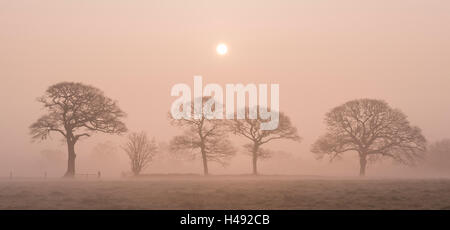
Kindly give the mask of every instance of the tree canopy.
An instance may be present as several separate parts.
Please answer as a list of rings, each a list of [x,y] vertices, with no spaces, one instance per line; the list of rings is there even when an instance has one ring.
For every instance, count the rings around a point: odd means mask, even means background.
[[[367,159],[375,160],[381,157],[388,157],[405,164],[412,164],[421,157],[426,149],[426,140],[422,134],[420,128],[410,125],[406,115],[399,110],[391,108],[387,103],[381,100],[367,99],[361,99],[359,100],[353,100],[335,108],[326,114],[325,121],[327,128],[327,133],[318,139],[312,146],[312,152],[318,154],[319,158],[328,155],[333,159],[338,158],[345,152],[354,151],[359,154],[361,167],[360,174],[364,176]]]
[[[72,177],[75,173],[75,153],[74,146],[81,137],[89,137],[92,133],[99,132],[111,134],[118,134],[126,132],[127,128],[121,119],[125,117],[125,113],[120,109],[115,101],[105,96],[102,91],[92,86],[85,85],[81,83],[63,82],[50,86],[42,97],[38,98],[38,102],[42,103],[47,112],[46,114],[42,116],[34,123],[30,127],[30,133],[33,139],[43,140],[48,138],[51,133],[60,133],[66,140],[68,145],[69,159],[68,169],[66,176]]]

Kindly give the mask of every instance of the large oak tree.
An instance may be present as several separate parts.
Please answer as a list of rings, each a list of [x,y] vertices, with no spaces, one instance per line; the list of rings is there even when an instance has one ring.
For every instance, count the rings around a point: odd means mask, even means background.
[[[66,141],[68,149],[68,168],[65,177],[73,177],[75,174],[75,144],[83,137],[88,137],[97,132],[112,134],[118,134],[128,131],[125,125],[121,120],[126,114],[120,109],[115,101],[105,96],[103,92],[97,88],[79,83],[63,82],[50,86],[42,97],[38,98],[38,100],[48,112],[30,126],[30,132],[33,139],[38,139],[43,140],[48,138],[51,133],[58,133],[64,137]]]
[[[318,154],[320,158],[326,155],[330,155],[332,159],[341,157],[342,153],[353,151],[358,153],[360,161],[360,175],[364,177],[366,170],[367,160],[376,160],[381,157],[388,157],[405,164],[413,164],[417,159],[421,158],[426,149],[426,140],[418,127],[411,126],[406,115],[399,110],[391,108],[385,101],[370,99],[361,99],[359,100],[353,100],[335,108],[326,114],[325,121],[328,131],[325,135],[319,138],[312,146],[312,152]]]

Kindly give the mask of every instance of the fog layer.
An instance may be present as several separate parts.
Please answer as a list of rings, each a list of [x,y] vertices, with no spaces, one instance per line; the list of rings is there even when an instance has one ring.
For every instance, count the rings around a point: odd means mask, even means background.
[[[421,127],[428,141],[432,142],[450,137],[450,10],[450,2],[438,1],[374,1],[370,3],[358,1],[225,1],[221,3],[209,1],[142,1],[138,2],[118,1],[0,1],[0,103],[2,107],[0,141],[0,177],[7,177],[11,171],[18,176],[63,175],[66,165],[67,151],[61,137],[54,133],[53,139],[32,144],[28,128],[44,111],[36,100],[50,85],[63,81],[81,82],[100,88],[109,97],[113,98],[128,115],[125,121],[131,131],[145,131],[163,145],[182,131],[170,125],[166,116],[174,99],[170,94],[171,87],[178,83],[193,84],[193,75],[202,75],[205,84],[248,83],[280,83],[280,109],[289,116],[304,140],[300,143],[279,141],[267,147],[280,153],[260,164],[262,174],[358,175],[358,155],[350,152],[341,160],[330,164],[326,159],[318,162],[310,151],[310,145],[326,130],[323,122],[324,114],[334,107],[352,99],[365,98],[383,99],[406,114],[412,124]],[[80,173],[103,171],[106,176],[116,177],[129,170],[127,155],[119,148],[125,140],[125,136],[110,136],[101,134],[77,143],[77,168]],[[175,159],[163,150],[145,173],[201,173],[201,162]],[[425,167],[409,168],[393,164],[389,160],[369,166],[368,175],[391,176],[420,176],[441,174]],[[250,173],[252,159],[240,151],[227,168],[212,164],[211,174]],[[229,54],[225,56],[215,54],[215,47],[220,41],[229,44]],[[236,145],[240,147],[242,141],[237,140]]]

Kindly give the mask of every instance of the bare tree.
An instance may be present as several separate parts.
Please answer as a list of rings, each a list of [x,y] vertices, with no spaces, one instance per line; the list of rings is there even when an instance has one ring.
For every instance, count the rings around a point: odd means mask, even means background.
[[[325,120],[328,130],[326,134],[318,139],[312,146],[312,152],[318,154],[319,158],[323,157],[326,154],[331,156],[331,160],[338,158],[345,152],[354,151],[359,154],[360,162],[360,175],[365,176],[367,161],[370,160],[374,161],[382,157],[388,157],[405,164],[413,164],[416,160],[421,157],[426,149],[426,140],[418,127],[411,126],[406,116],[400,110],[391,108],[386,102],[379,100],[365,99],[350,101],[331,110],[326,116]]]
[[[291,140],[299,142],[301,141],[301,139],[297,132],[297,130],[292,124],[289,117],[282,113],[279,113],[279,125],[277,129],[271,130],[260,130],[261,124],[267,122],[267,120],[262,118],[258,115],[256,119],[249,119],[249,110],[247,107],[245,113],[246,114],[245,119],[234,119],[231,123],[231,127],[234,133],[247,139],[252,142],[243,146],[251,153],[252,157],[253,174],[258,175],[257,164],[259,158],[269,158],[272,154],[272,152],[266,149],[260,147],[272,141],[277,140]],[[255,111],[259,111],[258,109]]]
[[[123,148],[129,157],[130,158],[131,168],[132,171],[135,176],[139,175],[142,170],[145,169],[152,160],[158,150],[158,147],[155,139],[149,140],[144,132],[138,133],[133,133],[128,136],[128,141]]]
[[[111,134],[119,134],[127,131],[126,126],[121,120],[126,114],[117,106],[116,102],[105,96],[102,91],[94,87],[79,83],[63,82],[49,87],[43,96],[37,99],[43,104],[48,113],[43,116],[30,126],[30,133],[33,139],[38,139],[43,140],[48,138],[52,132],[61,134],[65,138],[68,148],[68,168],[65,177],[73,177],[75,174],[75,145],[81,137],[89,137],[92,133],[99,132]]]
[[[184,134],[174,137],[170,144],[171,151],[176,152],[181,152],[185,153],[189,150],[193,158],[200,153],[203,164],[204,175],[209,175],[208,163],[209,161],[216,162],[223,165],[226,165],[228,159],[235,155],[236,150],[228,139],[228,135],[227,134],[228,130],[224,121],[216,119],[207,119],[204,115],[197,119],[195,119],[193,115],[192,118],[186,119],[187,118],[175,119],[169,115],[172,125],[185,128]],[[201,104],[203,105],[211,98],[207,97],[199,98],[195,100],[201,100]],[[196,109],[193,102],[191,102],[191,110],[193,113]],[[210,111],[214,111],[213,107]]]

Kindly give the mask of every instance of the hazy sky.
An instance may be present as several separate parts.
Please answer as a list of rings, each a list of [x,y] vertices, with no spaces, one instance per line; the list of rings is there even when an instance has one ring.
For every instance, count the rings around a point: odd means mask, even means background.
[[[44,112],[35,100],[52,84],[62,81],[72,81],[95,85],[116,101],[128,115],[126,122],[131,131],[143,130],[160,141],[167,141],[179,132],[167,123],[167,114],[174,99],[170,95],[171,86],[178,83],[193,84],[193,75],[202,75],[205,83],[280,83],[281,110],[290,116],[303,138],[303,143],[281,143],[271,145],[272,149],[292,153],[299,165],[286,167],[288,173],[315,174],[356,174],[358,166],[352,153],[348,159],[330,166],[329,162],[317,162],[309,151],[311,143],[324,132],[323,117],[328,110],[350,99],[370,97],[385,100],[408,115],[411,123],[422,128],[428,140],[433,141],[450,136],[450,2],[441,0],[367,1],[338,1],[330,0],[308,1],[160,1],[54,0],[50,1],[0,0],[0,101],[2,108],[0,123],[0,178],[12,170],[22,175],[38,174],[48,169],[35,163],[44,149],[59,149],[66,158],[65,147],[55,133],[53,140],[40,143],[31,143],[27,127]],[[96,144],[110,140],[120,145],[124,138],[100,135],[77,144],[78,168],[92,170],[81,163]],[[216,169],[222,172],[250,172],[250,158],[241,156],[227,169]],[[229,45],[229,55],[218,57],[214,48],[220,41]],[[260,168],[262,172],[277,172],[278,165],[271,165],[271,171]],[[118,171],[127,171],[126,165]]]

